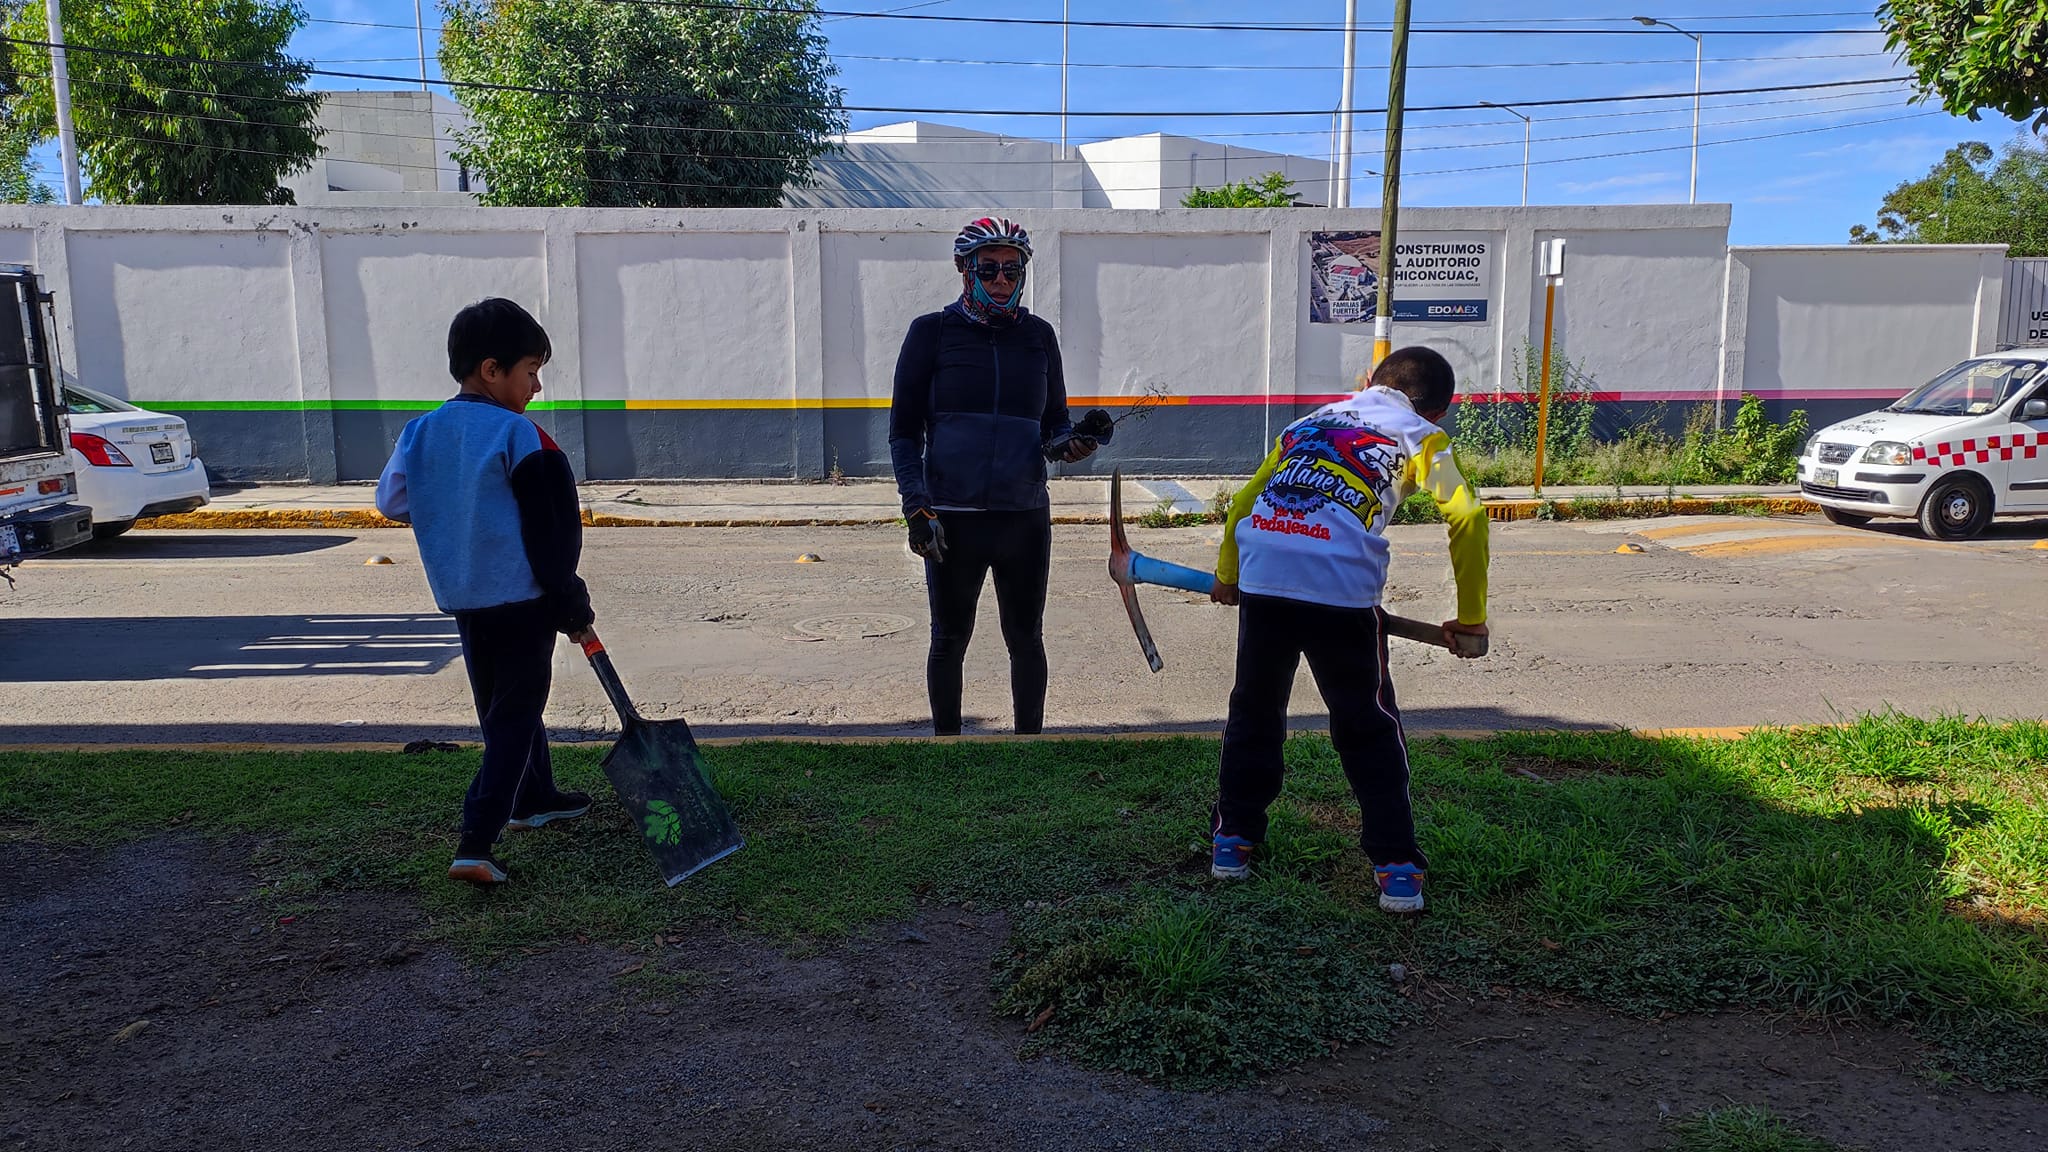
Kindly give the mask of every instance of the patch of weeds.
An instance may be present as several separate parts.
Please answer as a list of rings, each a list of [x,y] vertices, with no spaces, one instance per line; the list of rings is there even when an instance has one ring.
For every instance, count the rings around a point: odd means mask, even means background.
[[[1039,1026],[1026,1042],[1026,1052],[1058,1051],[1090,1066],[1121,1070],[1186,1087],[1219,1086],[1265,1071],[1328,1055],[1344,1045],[1386,1042],[1408,1006],[1381,970],[1355,962],[1358,951],[1378,943],[1359,916],[1334,909],[1325,897],[1301,885],[1211,886],[1191,892],[1149,887],[1087,899],[1054,911],[1026,914],[1015,927],[1012,953],[1000,962],[998,1011],[1029,1018]]]
[[[1397,508],[1392,520],[1393,524],[1438,524],[1446,522],[1434,498],[1426,492],[1418,492],[1413,494]]]
[[[1840,1146],[1802,1134],[1766,1109],[1750,1106],[1733,1106],[1708,1111],[1678,1122],[1674,1127],[1676,1139],[1671,1152],[1842,1152]]]
[[[1174,511],[1175,502],[1170,499],[1161,499],[1154,507],[1139,515],[1135,521],[1141,527],[1158,529],[1169,528],[1192,527],[1223,522],[1228,510],[1228,494],[1223,494],[1223,508],[1219,512],[1214,499],[1204,512],[1182,513]]]

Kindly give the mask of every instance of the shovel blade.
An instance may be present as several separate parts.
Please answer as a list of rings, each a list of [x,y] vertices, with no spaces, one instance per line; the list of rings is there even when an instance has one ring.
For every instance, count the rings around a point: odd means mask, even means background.
[[[633,820],[667,884],[672,887],[704,867],[739,850],[745,843],[726,805],[709,780],[702,758],[686,722],[679,720],[649,721],[633,718],[602,763],[602,769]]]

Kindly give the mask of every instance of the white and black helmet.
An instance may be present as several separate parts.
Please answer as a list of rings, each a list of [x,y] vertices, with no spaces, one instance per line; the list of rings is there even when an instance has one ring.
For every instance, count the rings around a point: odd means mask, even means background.
[[[995,246],[1005,246],[1018,248],[1027,264],[1033,255],[1028,232],[1020,226],[1006,219],[984,217],[970,223],[955,237],[954,252],[957,266],[965,267],[975,252],[983,248]]]

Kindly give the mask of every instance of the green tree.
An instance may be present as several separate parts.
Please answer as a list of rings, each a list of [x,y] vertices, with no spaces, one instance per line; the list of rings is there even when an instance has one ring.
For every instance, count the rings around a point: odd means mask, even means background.
[[[1877,9],[1877,18],[1889,36],[1887,47],[1899,53],[1915,74],[1924,95],[1937,97],[1948,112],[1975,120],[1986,108],[2016,120],[2035,115],[2035,128],[2048,127],[2048,0],[1887,0]]]
[[[53,191],[38,179],[31,164],[30,153],[37,141],[36,131],[24,120],[22,106],[23,90],[17,74],[17,47],[10,41],[0,40],[0,202],[21,203],[46,203],[55,199]],[[0,23],[8,18],[0,15]]]
[[[1225,184],[1216,188],[1194,188],[1181,201],[1183,207],[1202,208],[1291,207],[1296,205],[1296,195],[1292,181],[1279,171],[1267,172],[1256,180]]]
[[[280,180],[307,167],[319,154],[318,95],[305,89],[313,65],[290,56],[285,48],[306,17],[295,0],[67,0],[62,9],[82,174],[96,199],[113,204],[287,204],[293,199]],[[40,141],[56,134],[47,49],[18,45],[14,63],[23,86],[22,121]],[[48,39],[42,0],[32,0],[13,12],[7,32],[19,42]]]
[[[445,0],[440,58],[445,75],[468,86],[460,94],[476,125],[460,138],[455,157],[486,180],[485,202],[496,205],[688,206],[753,207],[777,205],[784,186],[801,183],[846,123],[812,0],[681,6],[584,0]]]
[[[1874,228],[1855,224],[1849,233],[1852,241],[1860,243],[2007,243],[2013,256],[2048,256],[2048,146],[2022,135],[2008,145],[2001,156],[1983,142],[1966,142],[1951,148],[1926,176],[1900,184],[1883,198]]]

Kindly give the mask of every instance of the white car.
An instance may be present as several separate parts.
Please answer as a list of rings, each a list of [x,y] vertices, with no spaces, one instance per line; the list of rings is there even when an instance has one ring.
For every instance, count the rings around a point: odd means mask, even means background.
[[[1995,515],[2048,514],[2048,347],[2018,349],[1967,359],[1886,408],[1821,429],[1805,444],[1798,470],[1801,489],[1835,523],[1859,527],[1875,517],[1916,518],[1925,534],[1936,539],[1962,540],[1980,533]]]
[[[137,518],[193,511],[209,502],[210,481],[183,419],[146,410],[74,385],[63,387],[70,428],[71,458],[76,471],[77,501],[91,509],[94,536],[107,540],[129,530]]]

